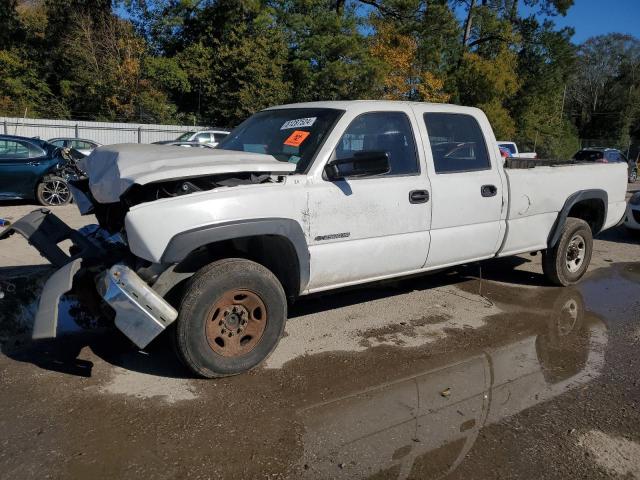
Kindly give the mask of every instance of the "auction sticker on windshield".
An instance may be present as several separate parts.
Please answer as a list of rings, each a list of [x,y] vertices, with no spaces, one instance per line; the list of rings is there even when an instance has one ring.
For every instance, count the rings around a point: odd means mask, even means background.
[[[299,147],[310,134],[310,132],[303,131],[299,130],[295,130],[284,142],[284,145],[295,147]]]
[[[288,129],[297,128],[311,127],[316,121],[317,117],[306,117],[308,118],[303,118],[292,120],[287,121],[281,126],[280,130],[284,130]]]

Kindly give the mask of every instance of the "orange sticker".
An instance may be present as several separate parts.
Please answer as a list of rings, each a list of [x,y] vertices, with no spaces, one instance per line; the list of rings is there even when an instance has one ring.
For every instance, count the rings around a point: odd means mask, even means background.
[[[299,147],[310,134],[310,132],[304,131],[296,130],[284,141],[284,145],[295,147]]]

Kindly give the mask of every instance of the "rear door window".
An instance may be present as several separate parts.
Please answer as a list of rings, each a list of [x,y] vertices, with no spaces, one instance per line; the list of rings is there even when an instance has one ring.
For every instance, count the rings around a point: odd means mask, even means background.
[[[209,143],[212,141],[211,138],[211,134],[209,133],[200,133],[196,135],[195,140],[196,141],[202,143]]]
[[[43,155],[43,151],[40,149],[25,142],[21,142],[12,140],[0,140],[0,159],[5,160],[24,159],[35,158]]]
[[[428,133],[435,171],[439,174],[486,170],[491,168],[490,160],[483,133],[476,119],[470,115],[433,112],[424,114],[424,119]]]

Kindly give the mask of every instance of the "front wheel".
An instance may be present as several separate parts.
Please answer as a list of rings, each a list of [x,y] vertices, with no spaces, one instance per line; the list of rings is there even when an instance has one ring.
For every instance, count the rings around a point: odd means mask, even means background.
[[[44,177],[38,185],[36,191],[36,196],[39,203],[45,206],[55,206],[66,205],[71,201],[72,197],[67,181],[61,177],[53,175],[49,175]]]
[[[630,172],[628,182],[631,183],[635,183],[637,180],[637,171],[638,170],[634,169]]]
[[[216,261],[197,272],[190,280],[180,306],[176,327],[176,343],[178,354],[185,365],[198,375],[208,378],[229,376],[245,372],[255,367],[265,360],[275,348],[283,333],[287,315],[287,302],[283,288],[273,273],[258,263],[238,258]]]
[[[550,282],[557,285],[566,286],[577,283],[586,272],[592,256],[593,244],[592,232],[588,224],[580,219],[569,217],[566,221],[561,235],[555,246],[544,251],[542,255],[542,265],[544,274]]]

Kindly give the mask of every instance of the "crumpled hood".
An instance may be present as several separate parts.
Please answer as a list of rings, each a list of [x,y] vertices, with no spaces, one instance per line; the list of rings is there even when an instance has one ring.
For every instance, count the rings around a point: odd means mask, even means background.
[[[99,203],[111,203],[119,201],[120,196],[134,184],[144,185],[155,182],[190,178],[225,173],[253,172],[288,173],[295,171],[296,166],[292,163],[280,162],[270,155],[246,152],[211,149],[188,148],[173,146],[138,144],[119,144],[98,147],[87,157],[79,160],[79,167],[89,176],[89,185],[93,196]]]

